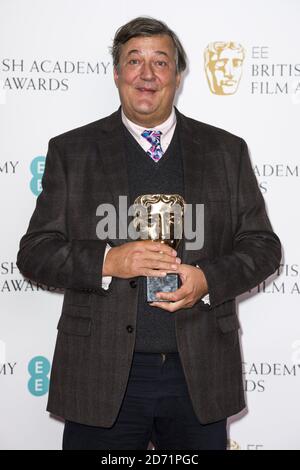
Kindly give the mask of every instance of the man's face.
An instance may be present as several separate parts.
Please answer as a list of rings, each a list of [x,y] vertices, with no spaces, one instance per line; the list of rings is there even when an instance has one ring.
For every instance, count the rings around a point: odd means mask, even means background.
[[[166,35],[158,35],[146,37],[135,37],[126,42],[122,47],[118,67],[114,69],[114,79],[119,91],[120,98],[123,110],[125,114],[129,119],[138,124],[145,127],[153,127],[165,121],[170,115],[176,90],[180,82],[180,74],[176,74],[175,48],[171,38]]]
[[[236,91],[241,77],[242,71],[243,57],[242,53],[231,49],[224,49],[214,58],[213,56],[209,65],[212,75],[213,84],[211,84],[213,89],[212,91],[217,94],[221,94],[225,95],[234,94]]]

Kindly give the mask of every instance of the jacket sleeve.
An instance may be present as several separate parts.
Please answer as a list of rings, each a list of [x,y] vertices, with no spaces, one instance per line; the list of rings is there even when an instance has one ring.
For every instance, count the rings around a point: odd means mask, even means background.
[[[273,231],[265,209],[265,203],[252,168],[246,143],[241,139],[241,148],[236,185],[237,189],[236,196],[232,200],[232,210],[235,215],[235,222],[233,226],[233,237],[232,250],[229,254],[207,261],[198,262],[199,267],[203,270],[207,281],[211,307],[216,306],[241,294],[253,288],[275,272],[281,261],[281,246],[279,238]]]
[[[36,207],[30,221],[27,232],[20,241],[20,247],[17,257],[17,265],[22,274],[32,280],[52,287],[77,289],[106,295],[107,291],[102,288],[102,264],[106,245],[106,241],[87,239],[89,240],[70,240],[68,232],[68,207],[67,174],[62,157],[55,139],[50,139],[42,185],[43,189],[37,200]]]

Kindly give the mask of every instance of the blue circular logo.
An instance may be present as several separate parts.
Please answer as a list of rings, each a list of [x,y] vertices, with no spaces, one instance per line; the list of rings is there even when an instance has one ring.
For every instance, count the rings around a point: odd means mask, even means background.
[[[35,396],[40,396],[44,395],[48,393],[49,387],[49,380],[48,375],[50,371],[50,363],[48,359],[42,356],[37,356],[32,358],[28,366],[28,370],[31,377],[28,383],[28,388],[30,393]]]
[[[30,182],[30,188],[32,192],[35,196],[38,196],[42,191],[42,179],[45,167],[45,163],[46,157],[44,156],[38,156],[33,159],[31,163],[30,168],[31,173],[33,176]]]

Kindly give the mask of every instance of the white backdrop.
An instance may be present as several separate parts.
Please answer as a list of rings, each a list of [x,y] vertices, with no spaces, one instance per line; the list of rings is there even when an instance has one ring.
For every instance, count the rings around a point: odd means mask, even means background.
[[[300,2],[296,0],[206,1],[152,0],[151,6],[143,6],[136,0],[107,2],[100,0],[0,0],[0,192],[1,208],[0,257],[0,416],[0,449],[61,449],[62,423],[45,412],[49,372],[62,300],[62,293],[48,292],[23,279],[16,266],[16,256],[19,240],[26,230],[38,194],[49,137],[105,116],[117,109],[119,101],[112,77],[112,61],[108,50],[116,28],[136,16],[150,15],[166,21],[178,34],[188,54],[190,66],[176,105],[184,114],[225,129],[244,138],[249,145],[253,164],[275,230],[283,241],[284,253],[281,269],[266,283],[239,299],[239,316],[241,324],[248,411],[232,421],[230,428],[231,447],[245,449],[300,449],[300,407],[299,403],[300,341],[299,297],[300,289],[299,224],[299,171],[300,45],[299,32]],[[237,92],[230,96],[217,96],[210,91],[204,70],[204,48],[213,41],[232,41],[241,43],[246,52],[241,81]]]

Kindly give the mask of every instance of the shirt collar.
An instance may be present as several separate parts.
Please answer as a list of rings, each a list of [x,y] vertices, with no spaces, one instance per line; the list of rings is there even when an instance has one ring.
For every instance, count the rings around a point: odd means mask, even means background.
[[[176,115],[174,107],[172,107],[172,110],[170,115],[167,119],[167,120],[162,123],[158,126],[156,126],[153,128],[148,128],[142,127],[133,122],[129,120],[122,109],[121,110],[122,121],[125,126],[134,137],[139,139],[140,138],[142,133],[145,129],[150,130],[156,129],[157,130],[161,131],[163,135],[167,134],[170,129],[175,125],[176,121]]]

